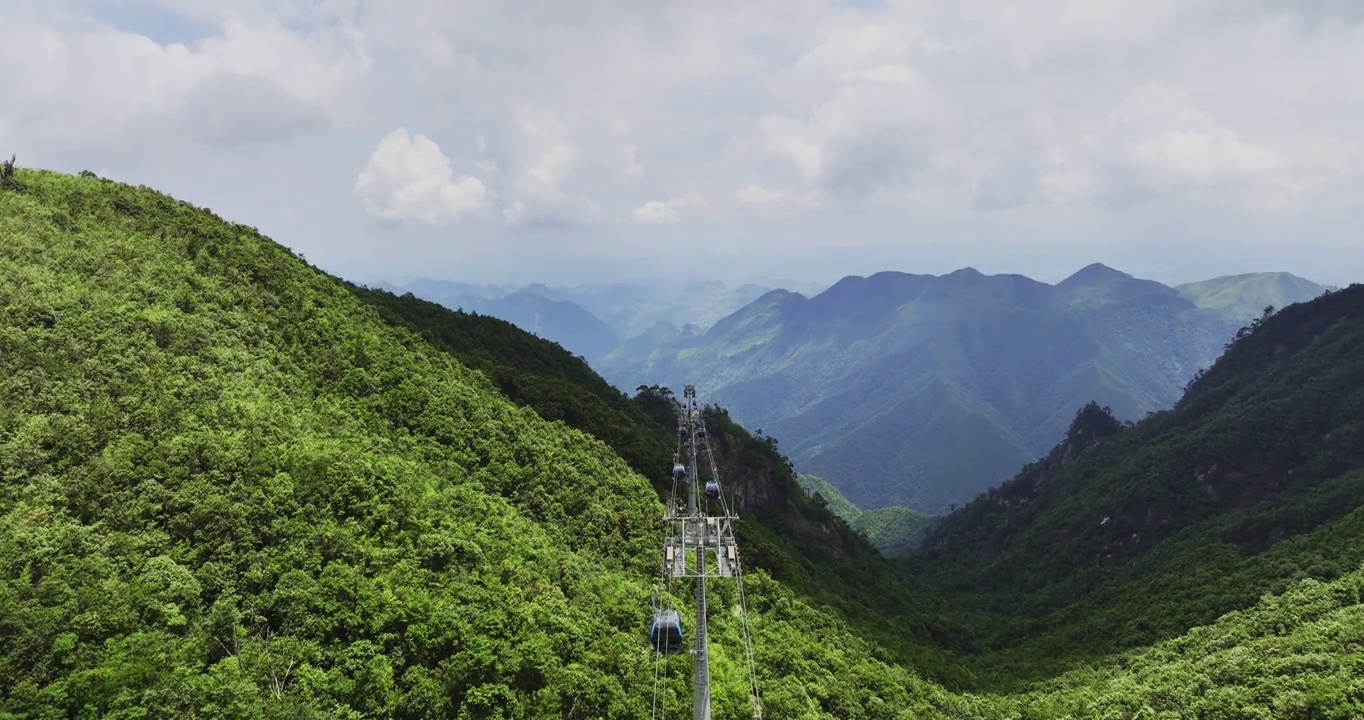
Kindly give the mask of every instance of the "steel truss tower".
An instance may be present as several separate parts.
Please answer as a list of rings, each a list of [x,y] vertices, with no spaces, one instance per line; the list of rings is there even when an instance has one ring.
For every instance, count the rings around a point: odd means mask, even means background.
[[[678,426],[678,462],[685,457],[686,465],[674,464],[674,501],[668,504],[665,517],[666,534],[663,550],[663,580],[694,580],[696,615],[695,624],[693,690],[693,720],[711,720],[710,678],[706,592],[708,579],[717,578],[735,581],[738,590],[753,717],[760,720],[762,716],[745,601],[742,586],[742,573],[733,526],[737,518],[721,490],[720,479],[694,386],[686,385],[682,399],[677,404]],[[685,492],[685,511],[675,496],[679,490]],[[661,718],[656,697],[655,716]],[[701,471],[704,467],[708,476],[703,480]],[[676,487],[684,481],[685,488]]]

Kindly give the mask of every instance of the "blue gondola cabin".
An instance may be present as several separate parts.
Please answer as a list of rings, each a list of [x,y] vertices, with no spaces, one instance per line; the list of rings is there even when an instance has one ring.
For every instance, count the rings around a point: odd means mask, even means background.
[[[656,612],[650,632],[650,640],[655,652],[676,653],[681,651],[683,643],[683,637],[679,614],[674,610],[660,610]]]

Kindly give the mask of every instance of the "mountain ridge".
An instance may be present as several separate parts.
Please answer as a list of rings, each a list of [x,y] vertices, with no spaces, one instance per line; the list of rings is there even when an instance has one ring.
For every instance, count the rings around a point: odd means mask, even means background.
[[[1096,398],[1129,419],[1170,406],[1195,372],[1211,363],[1240,324],[1219,310],[1200,308],[1173,288],[1094,263],[1053,286],[1017,274],[986,275],[970,267],[940,276],[890,272],[845,277],[815,297],[772,291],[718,322],[698,338],[652,346],[644,339],[616,349],[593,364],[622,388],[647,383],[654,376],[675,376],[705,385],[747,425],[764,427],[784,438],[801,470],[824,477],[862,507],[898,504],[934,514],[964,501],[1042,455],[1059,438],[1075,409]],[[990,449],[979,454],[951,439],[969,433]]]
[[[1364,385],[1364,285],[1357,285],[1261,316],[1236,337],[1216,363],[1192,380],[1185,395],[1172,408],[1127,425],[1094,402],[1079,410],[1064,439],[1050,454],[938,522],[929,532],[919,558],[944,587],[975,606],[978,626],[999,628],[986,642],[992,662],[1005,669],[1023,657],[1109,652],[1176,635],[1305,577],[1328,582],[1356,569],[1364,546],[1357,533],[1364,518]]]

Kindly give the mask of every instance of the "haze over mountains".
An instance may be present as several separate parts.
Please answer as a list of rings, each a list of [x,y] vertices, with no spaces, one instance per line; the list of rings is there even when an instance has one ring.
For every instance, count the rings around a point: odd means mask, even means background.
[[[622,390],[659,383],[704,385],[744,423],[778,436],[801,471],[822,476],[863,509],[898,505],[933,514],[945,512],[1043,454],[1058,440],[1075,409],[1095,399],[1126,421],[1171,405],[1194,373],[1208,366],[1235,332],[1270,305],[1278,307],[1319,296],[1327,287],[1286,273],[1239,274],[1171,287],[1094,263],[1053,286],[1018,275],[984,275],[969,267],[943,276],[889,272],[847,277],[827,289],[807,284],[804,293],[757,283],[604,284],[563,287],[476,284],[426,279],[375,286],[509,321],[586,359]]]
[[[898,505],[939,514],[1013,474],[1017,468],[1040,457],[1059,440],[1076,409],[1094,400],[1127,421],[1174,404],[1186,382],[1213,361],[1248,316],[1248,309],[1309,299],[1326,288],[1296,277],[1274,274],[1221,278],[1177,289],[1093,263],[1053,286],[1018,275],[984,275],[969,267],[943,276],[885,272],[866,277],[850,276],[812,297],[776,289],[721,320],[704,333],[656,333],[629,341],[594,364],[619,388],[666,381],[704,385],[745,424],[779,437],[800,471],[822,476],[862,508]]]
[[[478,284],[420,278],[401,282],[378,280],[371,286],[400,294],[407,293],[451,308],[489,315],[512,322],[522,329],[558,343],[578,355],[594,360],[617,347],[623,339],[660,332],[670,339],[683,331],[697,332],[777,287],[797,288],[813,293],[825,287],[821,284],[788,280],[767,280],[737,283],[710,281],[647,284],[631,283],[589,284],[570,287],[550,287],[543,284],[517,285]]]

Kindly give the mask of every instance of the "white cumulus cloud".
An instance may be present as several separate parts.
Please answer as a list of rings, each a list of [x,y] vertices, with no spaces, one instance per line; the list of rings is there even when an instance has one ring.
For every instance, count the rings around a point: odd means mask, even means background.
[[[676,209],[661,201],[654,200],[645,203],[633,209],[631,216],[636,222],[656,224],[679,223],[680,217]]]
[[[489,2],[485,0],[53,0],[5,3],[0,13],[0,153],[17,152],[20,162],[74,172],[86,168],[170,191],[267,230],[313,257],[369,272],[379,259],[417,271],[440,259],[468,274],[617,272],[626,248],[645,248],[629,268],[702,248],[767,268],[776,255],[820,273],[872,272],[897,264],[944,271],[996,257],[998,270],[1027,271],[1002,259],[1012,247],[1025,263],[1068,268],[1100,238],[1130,245],[1132,257],[1152,257],[1156,241],[1208,244],[1205,257],[1240,257],[1238,269],[1290,269],[1340,284],[1350,280],[1339,258],[1357,258],[1360,199],[1364,194],[1364,106],[1354,91],[1364,59],[1364,3],[1347,0],[856,0],[749,0],[745,2]],[[460,231],[479,242],[447,244],[438,225],[473,215],[487,218]],[[711,222],[688,243],[636,243],[681,232]],[[1250,232],[1265,249],[1260,262],[1239,250]],[[443,145],[402,133],[374,142],[397,127],[417,128]],[[1318,253],[1283,250],[1309,236],[1321,244]],[[362,221],[367,216],[412,221],[391,227]],[[876,258],[841,246],[884,247]],[[1202,216],[1226,241],[1191,223]]]
[[[382,219],[443,225],[486,209],[494,198],[481,180],[468,174],[455,177],[449,160],[436,143],[421,134],[411,136],[405,128],[399,127],[384,138],[373,151],[367,165],[358,175],[352,190],[368,214]]]

